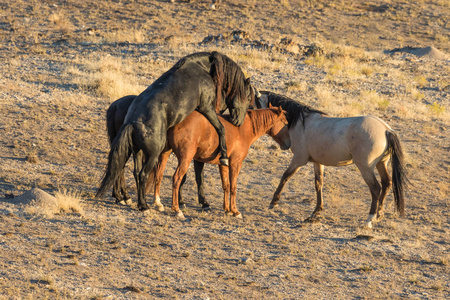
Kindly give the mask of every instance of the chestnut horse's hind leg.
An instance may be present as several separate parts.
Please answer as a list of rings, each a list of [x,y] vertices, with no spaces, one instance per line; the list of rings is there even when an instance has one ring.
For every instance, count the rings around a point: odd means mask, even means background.
[[[172,211],[176,212],[178,218],[184,219],[184,216],[182,212],[179,208],[179,201],[178,197],[179,195],[179,191],[183,177],[184,177],[189,167],[190,160],[188,159],[184,159],[180,157],[178,157],[178,166],[173,177],[173,181],[172,202]]]
[[[237,181],[241,168],[242,164],[241,162],[239,163],[232,163],[230,167],[229,166],[230,187],[230,207],[231,211],[235,217],[240,218],[242,218],[242,214],[238,211],[236,202],[237,192]]]
[[[203,174],[204,162],[194,161],[195,179],[197,184],[198,194],[198,200],[199,204],[201,204],[203,209],[209,209],[210,205],[206,200],[204,192],[203,183]]]
[[[229,198],[230,192],[229,171],[229,167],[221,165],[219,165],[219,170],[222,183],[222,188],[224,193],[223,202],[223,208],[226,214],[231,214]]]
[[[376,166],[380,176],[382,189],[381,192],[378,202],[377,219],[381,219],[383,216],[384,212],[384,208],[383,203],[388,192],[392,185],[392,183],[390,175],[389,175],[387,166],[389,159],[385,159],[387,160],[381,161],[376,165]]]
[[[164,170],[170,155],[172,151],[168,150],[160,154],[157,165],[154,171],[154,177],[155,175],[154,182],[154,204],[156,207],[158,211],[162,212],[164,211],[164,207],[161,202],[160,199],[160,188],[163,176]],[[149,192],[149,188],[152,186],[152,182],[148,182],[147,185],[147,193]]]

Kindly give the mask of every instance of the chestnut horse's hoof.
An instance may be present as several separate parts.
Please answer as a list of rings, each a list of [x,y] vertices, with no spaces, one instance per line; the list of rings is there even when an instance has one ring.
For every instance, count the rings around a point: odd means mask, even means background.
[[[233,216],[237,218],[242,219],[243,218],[241,213],[239,211],[238,213],[234,213]]]
[[[229,166],[229,159],[226,157],[221,157],[219,160],[220,164],[225,166]]]
[[[164,206],[161,204],[155,204],[156,210],[160,212],[164,212],[165,210]]]
[[[176,217],[181,220],[184,220],[185,218],[185,217],[182,211],[179,211],[176,213]]]

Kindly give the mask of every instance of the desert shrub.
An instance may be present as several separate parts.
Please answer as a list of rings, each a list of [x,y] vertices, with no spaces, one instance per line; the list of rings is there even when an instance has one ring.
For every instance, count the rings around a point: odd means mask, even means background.
[[[64,214],[67,213],[76,213],[84,216],[84,212],[82,200],[80,199],[76,193],[67,191],[68,190],[63,190],[61,191],[56,192],[55,197],[57,201],[57,206],[55,212],[56,213]]]

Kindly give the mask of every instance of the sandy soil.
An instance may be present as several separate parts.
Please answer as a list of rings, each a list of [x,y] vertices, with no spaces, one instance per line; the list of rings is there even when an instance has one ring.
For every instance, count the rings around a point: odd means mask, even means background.
[[[0,299],[143,299],[166,298],[197,299],[373,299],[377,298],[450,299],[450,244],[449,159],[450,142],[448,112],[450,105],[450,42],[450,8],[445,1],[339,1],[223,1],[219,9],[211,10],[209,1],[45,1],[3,1],[0,5],[0,73],[0,259]],[[123,63],[110,89],[121,87],[127,78],[138,91],[143,89],[184,55],[203,50],[220,50],[237,61],[259,89],[275,91],[339,116],[365,112],[381,117],[397,131],[407,152],[407,163],[411,184],[406,191],[407,216],[400,219],[394,211],[392,194],[388,194],[385,218],[371,230],[362,228],[370,207],[370,193],[355,167],[325,167],[325,209],[319,223],[304,222],[314,208],[315,197],[312,165],[304,166],[285,187],[278,210],[267,209],[274,191],[292,156],[289,151],[281,151],[267,135],[253,145],[244,163],[239,180],[238,204],[243,220],[223,215],[221,184],[216,166],[205,166],[206,193],[213,210],[204,212],[196,202],[196,189],[192,169],[183,191],[187,204],[183,221],[176,219],[170,211],[140,213],[135,206],[117,206],[110,196],[97,200],[93,198],[105,167],[108,148],[105,125],[105,110],[113,100],[124,94],[103,94],[94,73],[108,59]],[[43,202],[60,190],[69,190],[82,200],[83,210],[76,212],[49,213]],[[162,203],[170,207],[171,179],[176,163],[172,156],[167,167],[162,188]],[[129,161],[126,175],[134,201],[136,195]],[[39,187],[35,201],[19,196]],[[323,51],[316,56],[305,56],[313,45]]]

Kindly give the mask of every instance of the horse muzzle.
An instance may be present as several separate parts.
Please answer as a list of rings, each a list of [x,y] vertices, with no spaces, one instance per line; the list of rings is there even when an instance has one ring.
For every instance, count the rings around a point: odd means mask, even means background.
[[[290,147],[290,143],[289,145],[285,144],[281,144],[283,145],[280,145],[280,148],[283,150],[288,150]]]
[[[245,117],[245,112],[241,113],[239,111],[233,110],[231,112],[231,116],[230,120],[233,125],[238,127],[242,125],[244,121]]]

